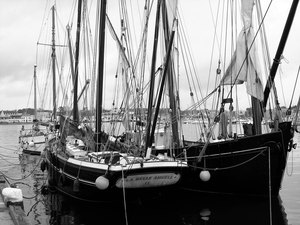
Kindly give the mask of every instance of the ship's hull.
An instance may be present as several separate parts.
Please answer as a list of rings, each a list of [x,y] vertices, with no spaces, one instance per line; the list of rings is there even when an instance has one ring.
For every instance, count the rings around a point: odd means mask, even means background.
[[[114,166],[110,165],[78,160],[77,159],[65,157],[52,150],[50,145],[46,152],[46,162],[49,176],[48,180],[50,185],[54,187],[59,191],[76,199],[89,202],[113,202],[118,201],[135,202],[144,199],[151,200],[167,193],[171,193],[180,182],[183,169],[188,167],[186,164],[182,164],[174,161],[172,162],[148,162]],[[108,186],[102,189],[97,186],[95,181],[100,177],[104,177],[109,182]]]
[[[285,170],[288,152],[292,146],[293,131],[290,123],[282,123],[280,131],[264,134],[210,143],[206,147],[206,151],[199,161],[199,156],[205,144],[197,143],[186,143],[186,147],[175,150],[175,155],[185,155],[180,162],[171,162],[152,164],[142,163],[116,167],[85,161],[63,156],[55,144],[50,144],[46,151],[46,160],[48,167],[49,183],[63,193],[71,196],[80,200],[103,202],[119,201],[125,199],[135,201],[146,196],[152,198],[166,194],[171,195],[176,194],[195,193],[203,193],[260,196],[261,197],[278,196]],[[109,186],[100,191],[96,184],[97,177],[105,176],[109,181]],[[186,160],[188,164],[177,164]],[[202,175],[203,171],[208,171],[204,177]]]
[[[280,131],[271,133],[238,138],[230,140],[207,144],[204,156],[199,160],[200,151],[204,148],[204,145],[190,144],[186,151],[188,160],[189,168],[183,176],[181,187],[185,190],[196,192],[243,195],[268,196],[277,196],[281,187],[281,183],[283,178],[287,159],[287,155],[292,145],[293,130],[290,123],[282,123],[280,126]]]

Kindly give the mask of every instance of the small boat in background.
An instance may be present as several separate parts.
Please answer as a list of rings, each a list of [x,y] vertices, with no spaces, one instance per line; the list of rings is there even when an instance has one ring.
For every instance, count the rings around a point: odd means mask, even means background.
[[[40,155],[43,150],[44,150],[47,137],[48,130],[47,128],[41,129],[38,121],[34,119],[34,123],[30,129],[25,129],[25,127],[23,124],[21,130],[20,129],[19,142],[20,146],[19,146],[23,153],[34,155]]]
[[[44,150],[47,137],[48,130],[47,125],[49,124],[41,123],[37,118],[37,105],[36,92],[37,94],[36,87],[36,64],[34,67],[34,78],[33,76],[34,82],[34,115],[33,124],[31,128],[26,130],[24,125],[22,125],[21,131],[20,129],[19,142],[20,146],[19,146],[23,153],[34,155],[40,155],[43,150]],[[43,129],[41,129],[41,125],[46,127]]]

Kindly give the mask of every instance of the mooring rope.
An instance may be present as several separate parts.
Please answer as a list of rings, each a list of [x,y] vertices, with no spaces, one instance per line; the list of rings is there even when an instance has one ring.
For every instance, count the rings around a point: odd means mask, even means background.
[[[268,147],[268,166],[269,172],[268,170],[269,182],[269,204],[270,220],[270,225],[272,225],[272,197],[271,190],[272,192],[271,181],[271,166],[270,151],[270,149],[272,148]]]
[[[230,169],[241,166],[247,163],[248,163],[253,160],[259,156],[265,151],[267,150],[262,150],[262,151],[258,153],[258,154],[251,158],[241,163],[231,166],[219,168],[214,168],[202,167],[191,165],[189,164],[188,166],[193,168],[200,169],[211,170],[209,171],[223,170]]]
[[[38,162],[30,173],[26,176],[22,178],[14,178],[7,175],[3,172],[0,170],[0,172],[4,177],[9,179],[12,180],[17,181],[24,180],[33,174],[33,173],[39,165],[42,159],[41,157],[39,161],[40,162]]]
[[[42,200],[38,200],[37,202],[32,205],[30,209],[26,215],[28,216],[32,210],[36,207],[38,203],[42,202],[43,204],[43,201]]]
[[[126,203],[125,188],[124,174],[123,170],[123,166],[121,166],[122,168],[122,184],[123,194],[124,210],[126,225],[128,225],[127,210]]]

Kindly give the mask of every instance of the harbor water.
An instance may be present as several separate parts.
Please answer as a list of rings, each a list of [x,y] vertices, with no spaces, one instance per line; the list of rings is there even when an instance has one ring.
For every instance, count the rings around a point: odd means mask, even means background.
[[[260,224],[265,225],[273,224],[284,225],[300,225],[300,133],[295,133],[295,140],[298,144],[297,148],[290,152],[280,194],[279,200],[261,199],[241,197],[200,196],[183,199],[178,196],[163,202],[152,202],[150,203],[138,202],[132,205],[126,204],[126,198],[123,199],[122,204],[96,205],[85,203],[80,203],[64,196],[50,189],[46,190],[42,188],[47,184],[47,171],[42,172],[40,168],[41,156],[24,155],[18,149],[18,138],[21,125],[4,125],[0,124],[0,172],[5,175],[10,183],[15,183],[22,189],[24,198],[24,209],[32,224],[40,224],[44,225],[53,224],[70,224],[75,225],[102,224],[147,224],[151,225],[166,224],[192,224],[218,225],[231,224],[249,224],[256,225]],[[192,131],[192,124],[185,124],[183,129],[191,132],[191,136],[196,133]]]

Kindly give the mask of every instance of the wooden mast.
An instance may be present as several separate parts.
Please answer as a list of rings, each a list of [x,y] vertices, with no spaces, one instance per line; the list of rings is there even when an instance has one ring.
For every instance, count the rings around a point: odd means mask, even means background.
[[[68,46],[70,58],[71,70],[72,80],[73,86],[74,88],[75,82],[75,73],[74,68],[73,64],[74,66],[73,56],[72,49],[71,38],[70,29],[71,29],[69,25],[67,25],[66,30],[67,28],[68,40]]]
[[[154,92],[155,76],[155,72],[156,60],[157,50],[158,40],[159,30],[160,14],[161,0],[158,0],[157,3],[156,19],[155,26],[154,40],[153,47],[152,58],[150,78],[150,87],[148,105],[147,118],[146,137],[146,149],[152,145],[153,140],[150,135],[151,131],[152,112],[153,98]]]
[[[82,0],[79,0],[78,3],[78,9],[77,24],[76,39],[76,43],[75,62],[75,77],[74,84],[73,103],[73,119],[75,122],[79,122],[78,103],[77,98],[78,100],[78,71],[79,53],[80,34],[81,24],[81,14],[82,4]]]
[[[98,68],[98,74],[97,87],[96,108],[96,134],[97,150],[100,142],[101,144],[101,135],[102,115],[102,108],[103,88],[103,83],[104,63],[104,59],[105,31],[106,10],[106,8],[107,0],[101,0],[100,18],[99,37]]]
[[[56,61],[55,44],[55,6],[54,6],[51,8],[52,12],[52,56],[51,54],[52,61],[52,65],[53,83],[53,119],[56,120],[56,107],[57,109],[56,102],[56,69],[55,71]]]
[[[36,79],[36,69],[37,65],[34,65],[34,120],[38,119],[37,118],[37,93],[36,88],[37,90]]]
[[[150,136],[150,140],[153,140],[154,138],[155,129],[158,116],[160,105],[164,88],[165,86],[165,81],[167,74],[170,58],[172,47],[175,31],[172,31],[168,45],[166,58],[164,68],[161,84],[158,96],[157,103],[155,110],[155,111],[152,128]]]
[[[266,106],[271,88],[272,88],[276,74],[281,58],[284,49],[289,33],[296,11],[299,0],[294,0],[291,6],[289,14],[284,28],[283,33],[281,37],[277,51],[273,60],[273,62],[267,82],[264,92],[264,96],[263,107],[266,108]],[[280,107],[277,99],[276,102],[276,107]]]

